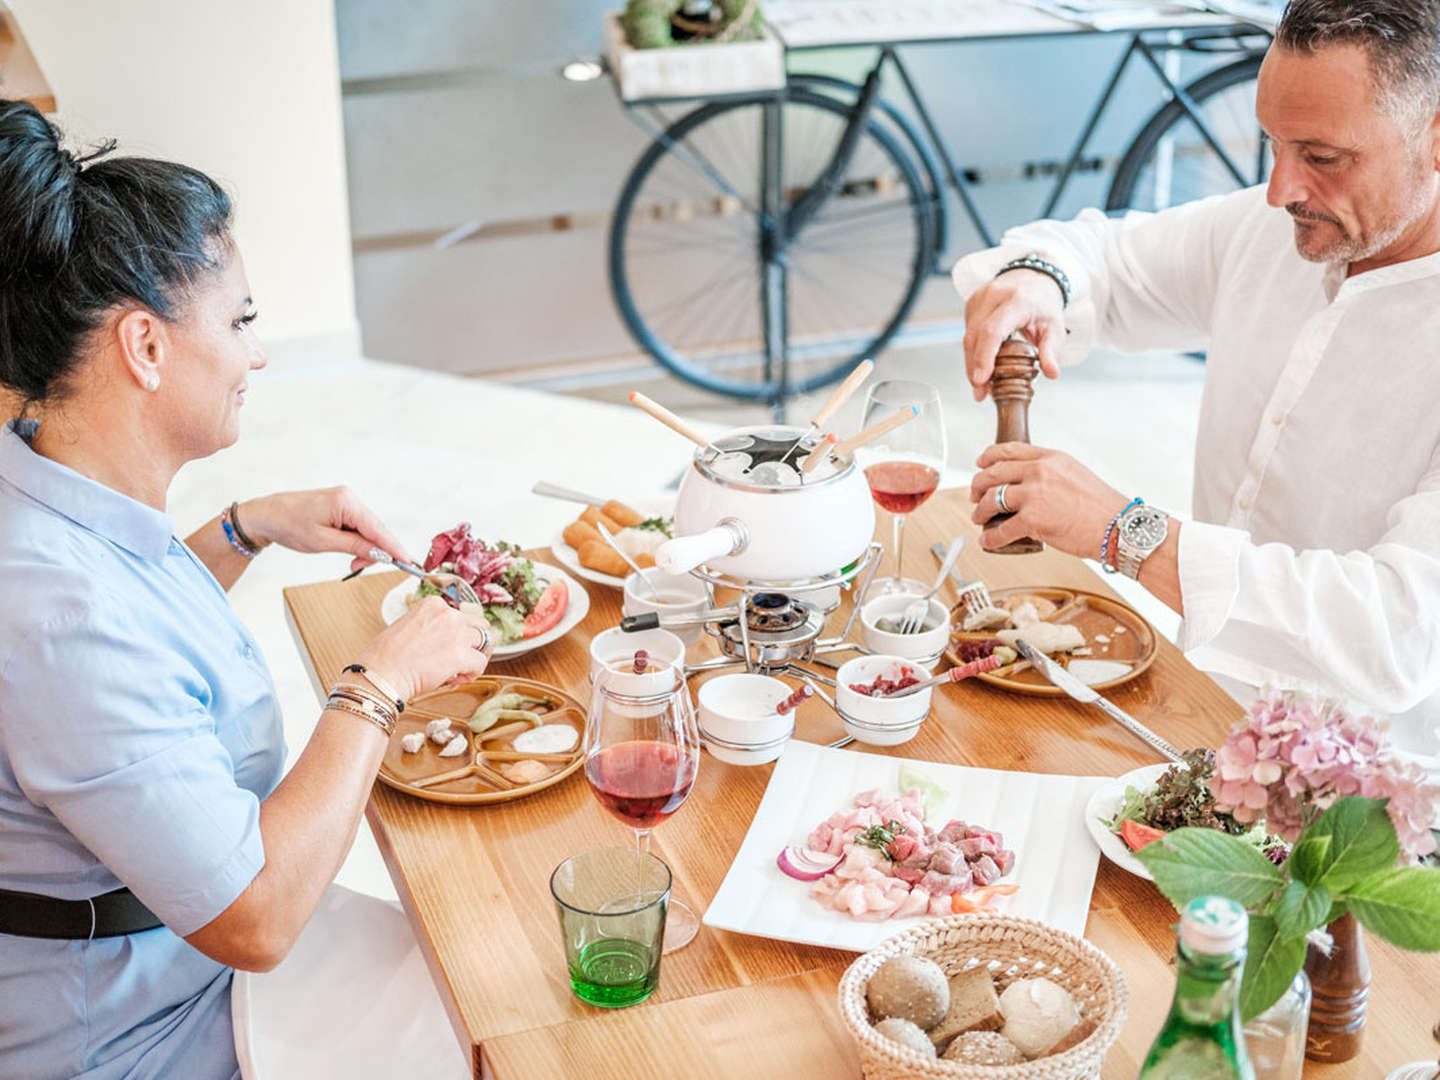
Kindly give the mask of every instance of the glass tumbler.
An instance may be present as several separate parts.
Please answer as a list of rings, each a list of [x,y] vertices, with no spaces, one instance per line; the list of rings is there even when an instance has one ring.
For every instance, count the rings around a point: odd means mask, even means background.
[[[571,985],[576,996],[590,1004],[613,1009],[645,1001],[657,988],[672,875],[667,865],[656,856],[631,849],[598,849],[567,858],[552,873],[551,888],[557,907]]]

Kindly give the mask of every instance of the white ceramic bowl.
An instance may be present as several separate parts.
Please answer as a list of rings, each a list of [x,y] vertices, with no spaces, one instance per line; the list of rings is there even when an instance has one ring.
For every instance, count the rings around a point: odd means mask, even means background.
[[[790,687],[777,679],[764,675],[741,673],[714,677],[702,684],[697,694],[700,732],[711,752],[717,759],[736,765],[756,765],[768,763],[779,757],[794,730],[794,713],[782,716],[774,708],[791,693]]]
[[[906,658],[893,655],[877,655],[857,658],[842,664],[836,675],[836,705],[847,733],[858,742],[883,746],[899,745],[913,738],[929,711],[932,688],[902,698],[890,699],[872,697],[851,691],[851,684],[871,684],[879,677],[897,678],[902,667],[911,667],[922,680],[928,674],[921,666]]]
[[[688,574],[674,575],[652,567],[626,576],[624,583],[623,613],[627,616],[656,612],[663,616],[697,614],[707,609],[708,596],[703,582]],[[704,634],[704,626],[698,625],[673,631],[674,635],[687,645],[696,643]],[[653,586],[658,602],[646,586],[646,582]]]
[[[589,678],[593,684],[602,670],[608,670],[607,686],[622,693],[643,697],[665,692],[674,686],[684,663],[685,645],[677,636],[662,628],[630,633],[614,626],[594,636],[591,641]],[[626,670],[638,649],[645,649],[649,659],[649,668],[642,676]]]
[[[931,671],[948,644],[950,629],[950,614],[944,604],[932,597],[928,602],[928,609],[923,625],[930,624],[932,629],[918,633],[905,635],[880,630],[875,624],[881,619],[901,617],[906,607],[917,597],[898,594],[878,597],[864,604],[860,613],[862,643],[873,653],[907,658]]]

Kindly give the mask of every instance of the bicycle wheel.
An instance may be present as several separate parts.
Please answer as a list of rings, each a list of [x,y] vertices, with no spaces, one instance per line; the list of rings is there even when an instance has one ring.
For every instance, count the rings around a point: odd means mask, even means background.
[[[609,248],[611,288],[618,308],[634,339],[672,373],[700,387],[739,398],[777,402],[788,394],[810,392],[842,377],[859,359],[879,354],[904,321],[928,272],[933,228],[924,182],[894,136],[870,119],[833,193],[795,236],[776,242],[776,231],[761,210],[763,115],[773,96],[757,96],[705,105],[678,120],[643,153],[624,186],[612,220]],[[787,93],[782,112],[782,206],[790,208],[823,174],[850,119],[850,106],[821,94],[798,88]],[[788,329],[785,369],[764,351],[762,291],[767,253],[784,265],[786,283],[784,319]]]
[[[1256,80],[1263,55],[1254,54],[1215,70],[1192,82],[1185,90],[1216,142],[1223,148],[1240,176],[1236,176],[1178,102],[1169,100],[1145,124],[1117,166],[1107,200],[1107,210],[1157,210],[1264,182],[1268,174],[1266,149],[1255,113]]]

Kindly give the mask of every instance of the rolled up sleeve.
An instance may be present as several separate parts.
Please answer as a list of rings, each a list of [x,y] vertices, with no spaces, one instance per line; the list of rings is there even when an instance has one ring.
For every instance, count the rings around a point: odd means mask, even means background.
[[[72,601],[11,653],[0,677],[0,708],[6,716],[6,749],[18,783],[32,803],[45,809],[179,936],[186,936],[213,920],[239,896],[265,863],[257,796],[236,785],[232,758],[218,738],[208,707],[208,688],[183,657],[148,644],[122,613],[91,601]]]

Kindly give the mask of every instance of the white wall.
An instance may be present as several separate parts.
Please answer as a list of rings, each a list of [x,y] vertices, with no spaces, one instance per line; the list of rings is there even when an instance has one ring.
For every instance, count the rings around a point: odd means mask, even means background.
[[[333,0],[247,0],[243,5],[187,0],[12,0],[9,4],[58,97],[58,122],[76,143],[109,136],[120,140],[120,152],[178,160],[203,170],[224,184],[236,202],[236,232],[262,319],[257,328],[267,342],[283,347],[289,339],[335,338],[354,343],[357,334]]]

